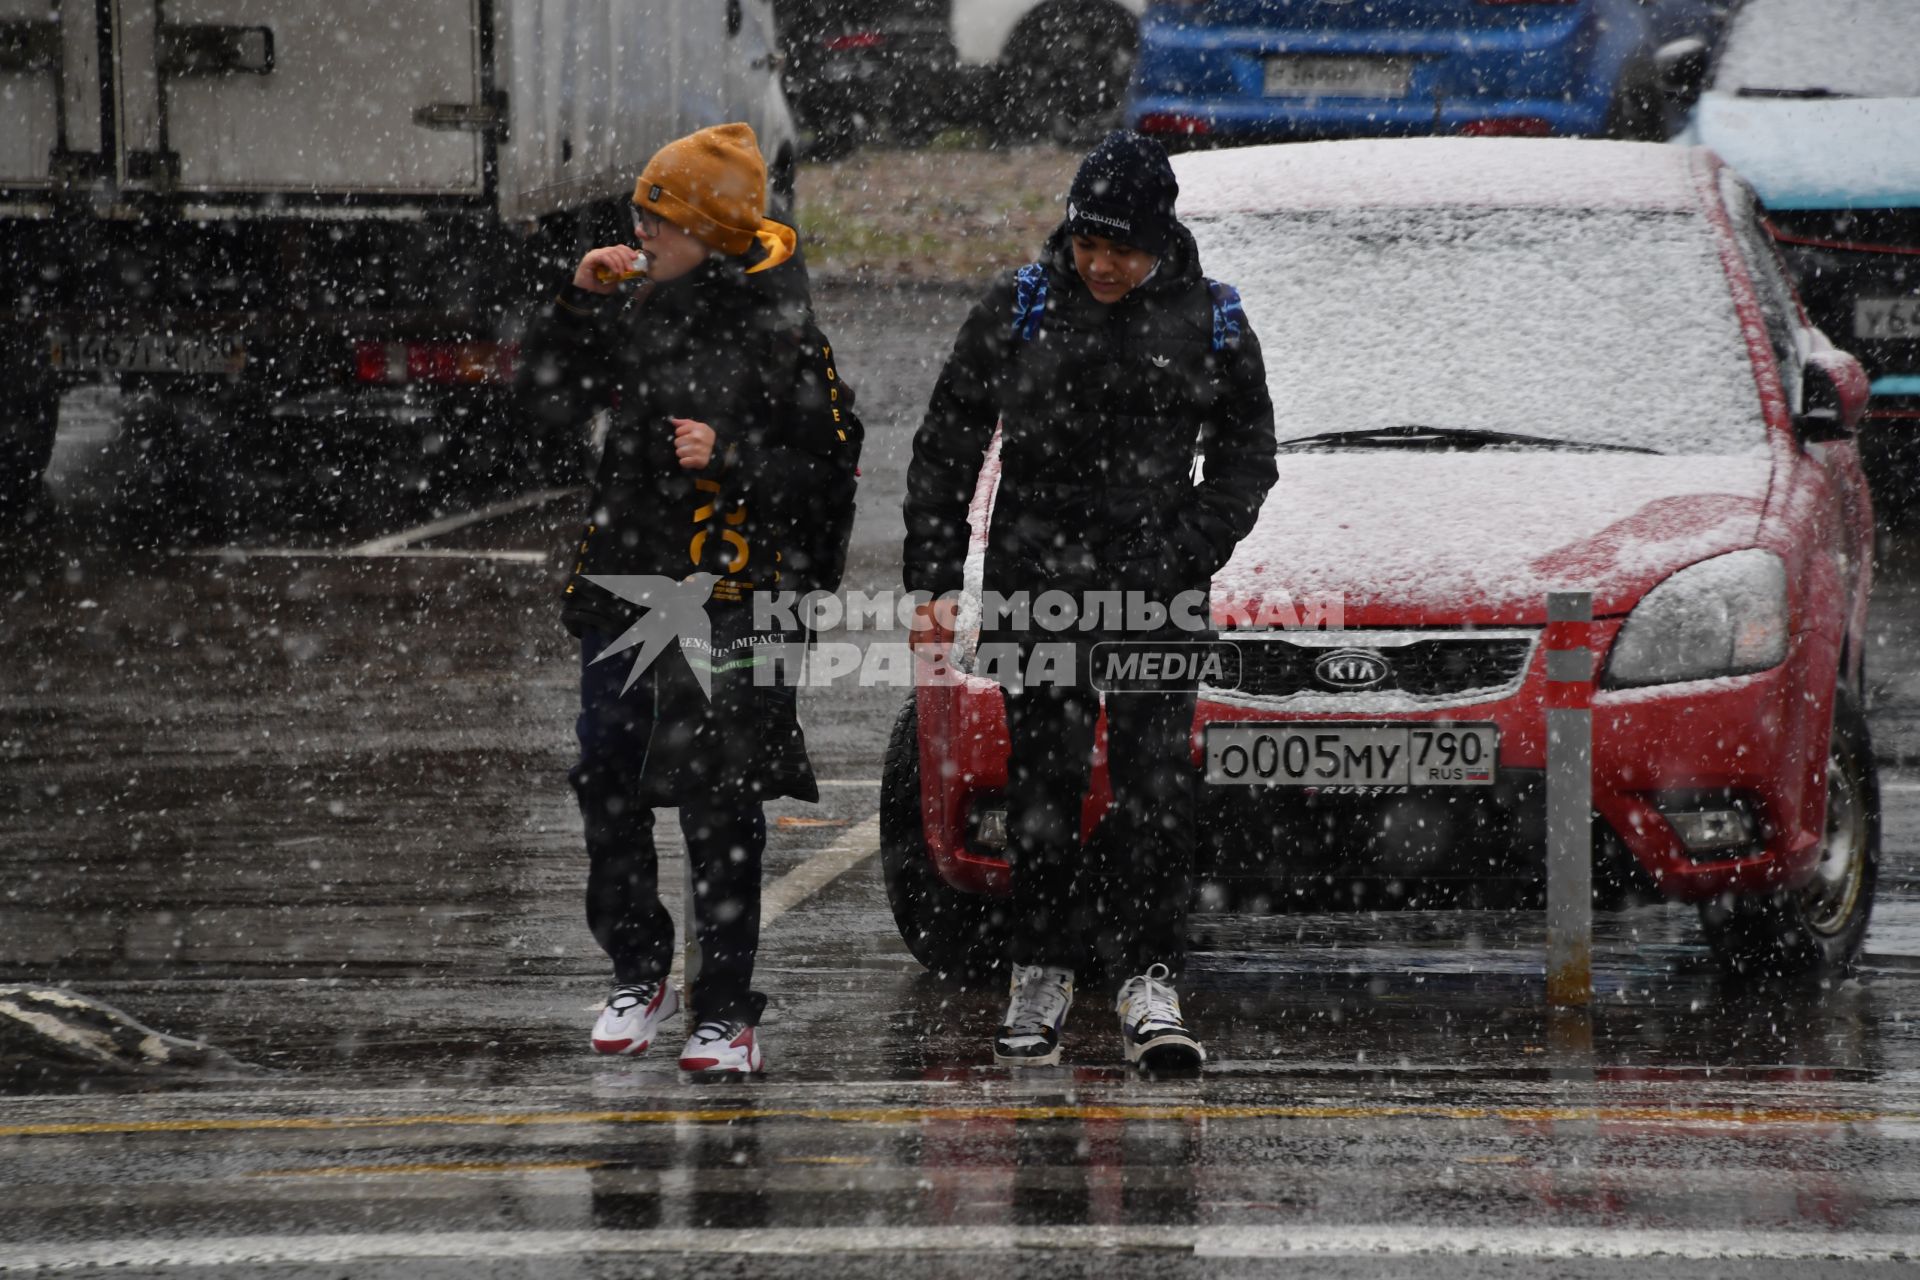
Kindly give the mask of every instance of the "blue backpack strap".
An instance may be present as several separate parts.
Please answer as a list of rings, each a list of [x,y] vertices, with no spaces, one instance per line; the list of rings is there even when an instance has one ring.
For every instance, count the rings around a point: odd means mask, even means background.
[[[1032,341],[1037,335],[1046,308],[1047,290],[1047,271],[1044,264],[1036,262],[1021,267],[1016,274],[1011,333],[1016,340],[1024,342]]]
[[[1240,296],[1233,286],[1209,279],[1207,284],[1212,303],[1212,350],[1218,352],[1236,344],[1242,334],[1245,317]]]

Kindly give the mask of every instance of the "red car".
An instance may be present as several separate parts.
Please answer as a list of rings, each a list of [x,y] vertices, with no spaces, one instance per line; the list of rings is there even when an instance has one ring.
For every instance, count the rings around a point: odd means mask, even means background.
[[[1875,891],[1879,838],[1877,782],[1861,701],[1873,520],[1853,433],[1868,396],[1864,373],[1807,321],[1741,179],[1706,149],[1563,140],[1440,139],[1314,143],[1182,156],[1181,207],[1210,275],[1237,285],[1265,351],[1280,437],[1279,476],[1254,531],[1212,583],[1212,622],[1240,652],[1238,679],[1200,692],[1191,752],[1202,795],[1198,881],[1203,902],[1281,906],[1438,905],[1538,898],[1544,847],[1545,594],[1556,588],[1593,592],[1593,794],[1596,890],[1609,900],[1660,898],[1697,904],[1711,949],[1728,968],[1808,973],[1844,972],[1862,944]],[[903,939],[929,968],[955,973],[998,963],[995,899],[1007,892],[1004,705],[996,685],[972,675],[921,687],[899,716],[887,759],[882,819],[886,882]],[[977,550],[998,474],[990,458],[975,505]],[[1097,753],[1087,828],[1106,804],[1103,761]]]

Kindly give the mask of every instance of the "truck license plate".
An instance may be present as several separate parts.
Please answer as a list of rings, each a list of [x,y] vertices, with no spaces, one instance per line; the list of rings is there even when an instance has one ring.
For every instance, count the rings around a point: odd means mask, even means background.
[[[194,375],[228,375],[240,373],[246,365],[246,349],[243,341],[229,337],[204,337],[146,334],[85,334],[74,336],[53,333],[48,340],[48,364],[53,369],[70,372],[143,373]]]

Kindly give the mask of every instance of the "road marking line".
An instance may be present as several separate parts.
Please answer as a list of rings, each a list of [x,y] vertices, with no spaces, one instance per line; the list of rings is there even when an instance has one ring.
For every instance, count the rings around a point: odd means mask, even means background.
[[[783,876],[763,892],[761,914],[763,933],[776,919],[878,852],[880,817],[876,814],[845,833],[842,837]]]
[[[881,780],[877,778],[870,779],[816,779],[816,785],[822,789],[859,788],[878,788],[881,784]]]
[[[466,560],[495,561],[526,564],[545,564],[550,558],[547,553],[536,551],[445,548],[417,548],[370,552],[354,549],[244,548],[196,549],[188,553],[191,557],[230,560],[271,559],[303,559]]]
[[[268,558],[299,559],[355,558],[360,559],[468,559],[540,564],[549,560],[549,552],[501,549],[421,548],[410,545],[458,531],[464,528],[583,493],[579,488],[538,490],[344,548],[202,548],[185,553],[194,557],[238,560]]]
[[[474,1161],[373,1165],[344,1165],[250,1171],[243,1176],[251,1178],[281,1179],[311,1177],[369,1176],[417,1176],[431,1174],[485,1174],[589,1170],[606,1166],[609,1161],[591,1160],[529,1162]]]
[[[879,816],[875,815],[845,833],[835,842],[813,855],[763,890],[761,902],[761,930],[763,936],[775,920],[878,851]],[[682,919],[678,931],[680,938],[669,972],[669,980],[680,981],[695,961],[695,944],[689,941],[688,922]],[[691,893],[682,914],[691,914]]]
[[[1920,1255],[1920,1235],[1803,1231],[1675,1231],[1671,1230],[1535,1227],[1455,1228],[1357,1224],[1301,1227],[1260,1226],[1207,1228],[1196,1233],[1193,1253],[1201,1257],[1283,1258],[1320,1256],[1487,1257],[1522,1259],[1595,1259],[1774,1260],[1900,1261]]]
[[[1367,1120],[1393,1119],[1496,1122],[1522,1124],[1586,1122],[1657,1127],[1719,1127],[1738,1128],[1920,1123],[1920,1112],[1746,1107],[1636,1107],[1601,1105],[1380,1104],[1170,1105],[901,1106],[856,1108],[759,1107],[703,1108],[644,1111],[586,1111],[347,1116],[269,1116],[99,1122],[43,1122],[0,1126],[0,1138],[23,1137],[293,1131],[346,1131],[387,1128],[512,1128],[599,1125],[731,1124],[746,1121],[783,1120],[884,1126],[1022,1121]]]
[[[1053,1226],[806,1227],[636,1230],[406,1232],[309,1235],[262,1235],[170,1241],[125,1239],[61,1245],[36,1244],[0,1248],[0,1272],[118,1267],[211,1267],[245,1265],[336,1264],[377,1259],[489,1260],[608,1254],[685,1254],[719,1256],[805,1256],[900,1253],[1004,1253],[1027,1250],[1158,1251],[1204,1257],[1281,1258],[1318,1257],[1485,1257],[1513,1259],[1903,1261],[1920,1255],[1920,1235],[1832,1231],[1695,1231],[1513,1227],[1459,1228],[1354,1224],[1303,1227]]]
[[[539,490],[453,516],[443,518],[348,548],[346,555],[376,555],[385,554],[480,523],[578,494],[582,491],[577,488]]]

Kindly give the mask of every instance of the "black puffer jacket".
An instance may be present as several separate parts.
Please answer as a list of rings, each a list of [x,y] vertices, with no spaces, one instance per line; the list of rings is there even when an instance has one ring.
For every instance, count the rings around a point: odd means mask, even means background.
[[[1012,274],[996,283],[966,320],[915,439],[906,500],[905,585],[938,594],[961,588],[968,535],[967,510],[996,422],[1002,426],[1002,478],[989,533],[984,586],[998,592],[1139,590],[1163,599],[1206,586],[1250,528],[1275,477],[1273,417],[1258,340],[1233,303],[1217,318],[1215,293],[1201,273],[1197,247],[1183,227],[1151,277],[1115,305],[1095,301],[1078,276],[1064,228],[1051,237],[1040,262],[1046,273],[1045,308],[1027,338],[1015,332],[1031,289]],[[1194,461],[1204,455],[1205,479],[1194,482]]]
[[[747,256],[714,258],[688,276],[660,286],[642,304],[568,287],[535,321],[525,345],[527,406],[549,427],[582,426],[598,409],[611,407],[612,418],[564,607],[569,628],[617,631],[634,621],[635,608],[586,580],[588,575],[662,575],[678,580],[701,570],[719,576],[712,600],[722,605],[755,590],[808,590],[837,587],[851,517],[860,439],[851,390],[839,378],[831,350],[813,320],[807,277],[792,229],[769,222]],[[682,470],[673,450],[673,416],[707,422],[717,434],[716,458],[704,472]]]
[[[792,229],[769,223],[749,255],[714,259],[637,304],[569,288],[536,320],[525,343],[528,406],[551,427],[583,427],[597,409],[612,408],[611,421],[562,614],[570,629],[616,637],[641,616],[638,607],[588,580],[589,576],[660,576],[679,581],[699,572],[717,577],[706,605],[712,648],[703,656],[672,646],[645,667],[653,728],[635,782],[640,803],[675,806],[695,794],[818,799],[792,684],[759,682],[754,676],[769,645],[798,643],[803,636],[756,628],[749,604],[753,591],[828,588],[838,584],[851,523],[860,430],[828,345],[813,322],[806,278]],[[673,449],[673,416],[704,421],[716,432],[716,459],[702,472],[681,469]],[[691,663],[706,663],[711,689],[701,689]]]

